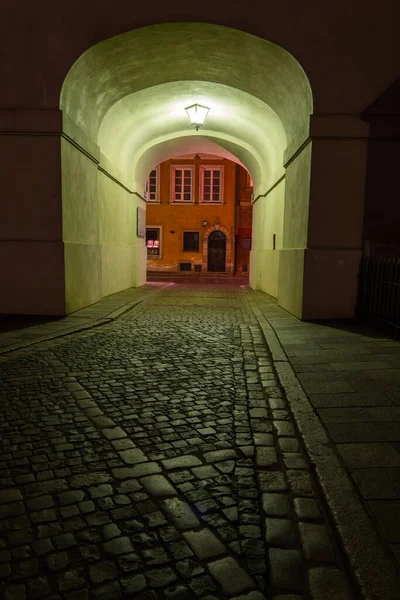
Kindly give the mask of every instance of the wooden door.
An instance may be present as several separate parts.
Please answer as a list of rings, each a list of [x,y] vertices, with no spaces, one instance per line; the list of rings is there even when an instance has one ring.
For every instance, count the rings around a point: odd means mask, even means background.
[[[208,239],[208,271],[213,272],[225,272],[226,254],[226,237],[224,233],[219,230],[214,230],[210,235]]]

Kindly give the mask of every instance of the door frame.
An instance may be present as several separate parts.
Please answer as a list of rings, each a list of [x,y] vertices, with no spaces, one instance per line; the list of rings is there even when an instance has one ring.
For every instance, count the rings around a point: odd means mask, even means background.
[[[226,240],[225,270],[226,273],[233,273],[234,271],[233,241],[233,237],[232,237],[227,229],[219,224],[216,224],[211,226],[205,231],[203,239],[203,262],[202,269],[204,272],[208,272],[208,239],[211,233],[216,230],[220,230],[225,234]]]

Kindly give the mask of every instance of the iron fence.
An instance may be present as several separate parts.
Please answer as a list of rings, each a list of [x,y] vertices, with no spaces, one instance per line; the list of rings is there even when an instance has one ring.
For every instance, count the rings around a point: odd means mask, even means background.
[[[366,320],[371,321],[378,325],[384,326],[392,331],[397,339],[400,335],[400,256],[394,256],[386,257],[378,256],[364,255],[361,261],[359,275],[358,316]]]

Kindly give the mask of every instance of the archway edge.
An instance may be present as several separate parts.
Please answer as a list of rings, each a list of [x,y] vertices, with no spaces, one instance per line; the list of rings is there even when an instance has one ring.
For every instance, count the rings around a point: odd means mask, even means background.
[[[162,161],[184,153],[185,146],[193,140],[194,143],[198,142],[199,138],[194,136],[192,131],[180,132],[175,135],[155,140],[144,148],[142,153],[135,165],[135,178],[138,184],[142,186],[148,175],[149,171]],[[226,158],[244,166],[250,173],[257,186],[261,186],[261,166],[262,162],[259,154],[255,152],[253,148],[249,147],[240,140],[227,136],[204,130],[201,135],[206,141],[210,141],[212,145],[219,146],[228,152]],[[197,147],[196,152],[201,152]],[[209,153],[213,153],[210,149]],[[191,151],[186,149],[187,152]]]
[[[145,26],[100,42],[83,53],[72,66],[66,77],[61,91],[60,106],[74,122],[89,134],[95,142],[103,118],[111,107],[122,98],[139,90],[170,81],[192,79],[195,71],[197,79],[229,85],[245,91],[266,103],[278,114],[287,133],[289,145],[296,149],[308,134],[309,116],[312,111],[312,96],[310,83],[303,69],[295,57],[278,45],[248,33],[224,26],[205,23],[181,22]]]

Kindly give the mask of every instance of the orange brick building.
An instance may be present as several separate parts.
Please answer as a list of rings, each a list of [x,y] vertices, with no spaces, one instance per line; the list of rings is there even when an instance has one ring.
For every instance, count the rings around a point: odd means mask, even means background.
[[[252,187],[249,175],[243,167],[227,159],[216,156],[195,154],[164,161],[151,171],[146,189],[147,211],[146,224],[147,268],[148,272],[168,272],[185,271],[195,273],[219,273],[238,274],[247,273],[248,269],[251,244],[251,230],[252,208],[251,203]]]

